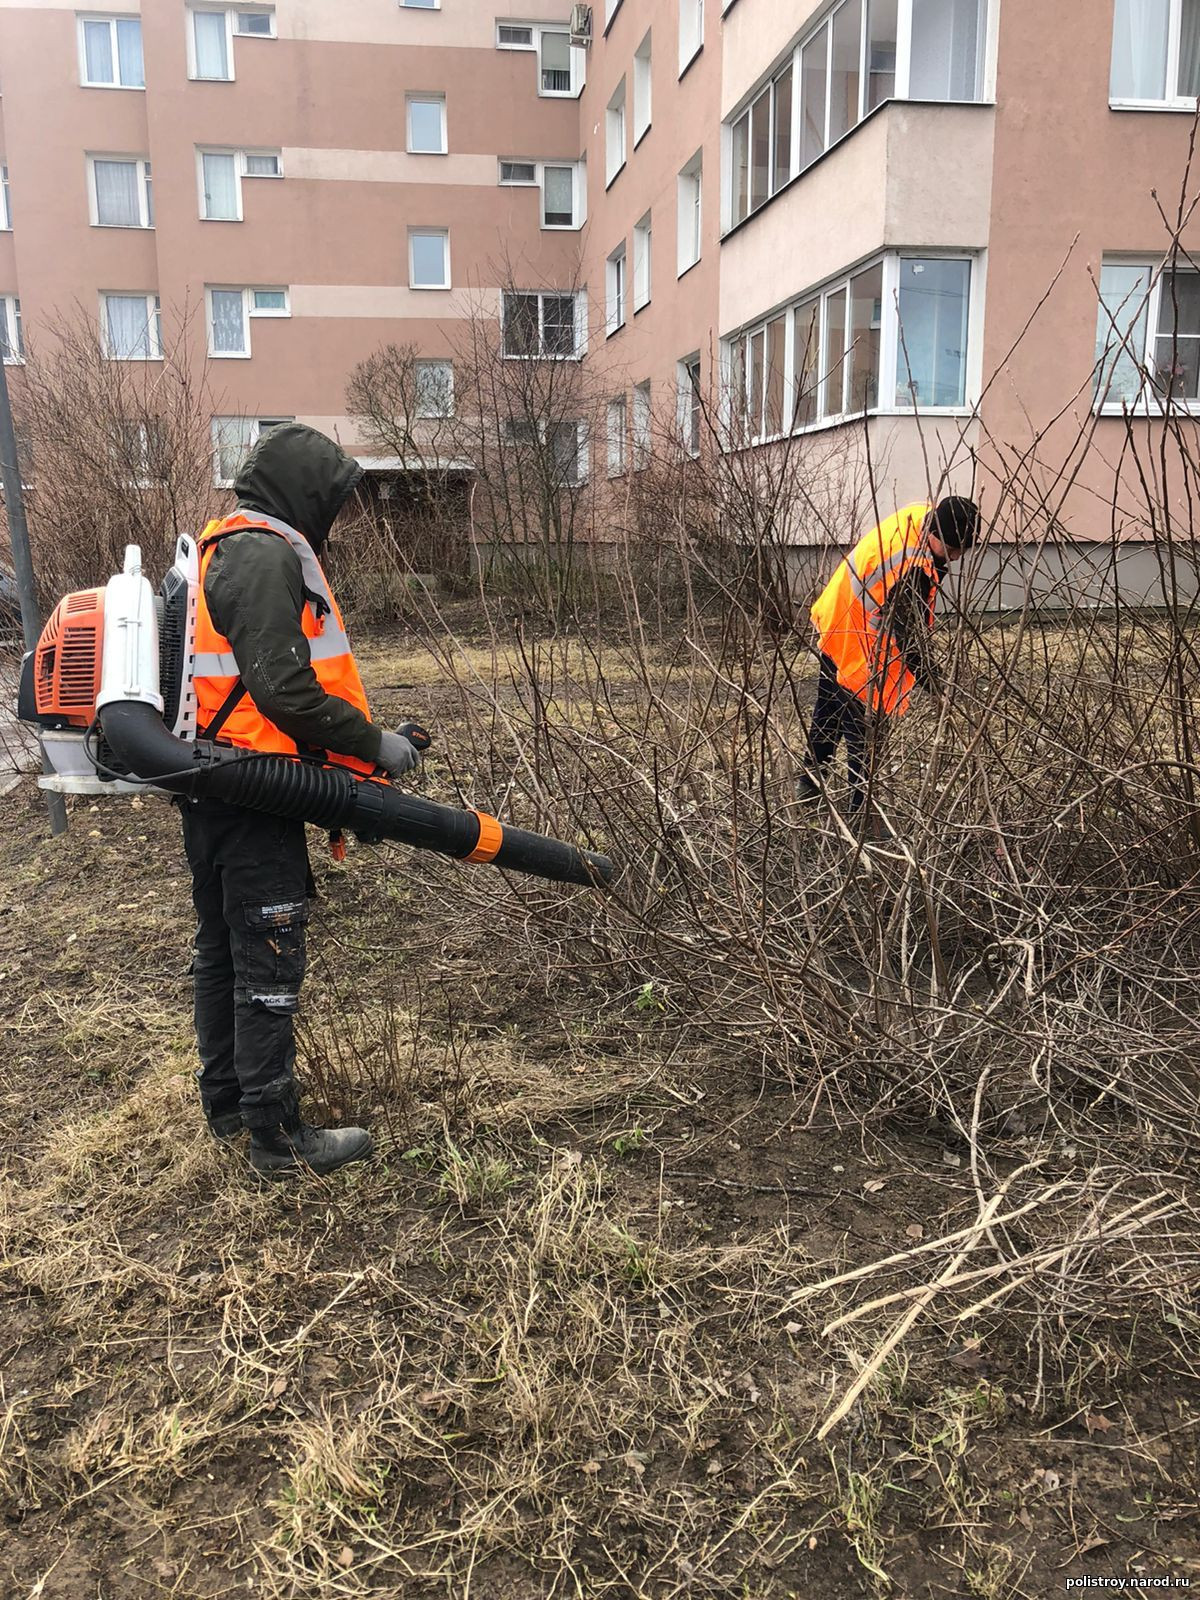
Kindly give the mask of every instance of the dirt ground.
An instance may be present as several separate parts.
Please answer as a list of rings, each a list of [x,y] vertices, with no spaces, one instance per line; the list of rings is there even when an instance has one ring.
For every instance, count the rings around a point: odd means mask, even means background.
[[[380,1143],[375,1162],[324,1181],[260,1190],[240,1157],[208,1141],[195,1100],[188,972],[191,915],[175,814],[158,800],[72,802],[70,835],[51,841],[31,779],[0,800],[0,1112],[5,1132],[0,1223],[0,1586],[1,1600],[208,1600],[225,1596],[368,1597],[733,1596],[745,1600],[842,1600],[863,1595],[1049,1597],[1109,1576],[1134,1595],[1200,1583],[1200,1395],[1168,1327],[1081,1332],[1047,1411],[1034,1403],[1041,1355],[1020,1318],[952,1331],[922,1320],[824,1441],[816,1433],[876,1344],[862,1324],[832,1340],[821,1329],[854,1301],[844,1289],[800,1300],[804,1287],[972,1222],[976,1197],[959,1158],[936,1129],[859,1130],[811,1124],[808,1106],[746,1062],[713,1059],[645,995],[614,996],[540,961],[536,945],[470,915],[469,870],[392,847],[356,848],[340,867],[311,834],[319,890],[302,1055],[315,1113],[367,1117]],[[384,715],[418,712],[453,741],[435,665],[401,640],[370,663]]]

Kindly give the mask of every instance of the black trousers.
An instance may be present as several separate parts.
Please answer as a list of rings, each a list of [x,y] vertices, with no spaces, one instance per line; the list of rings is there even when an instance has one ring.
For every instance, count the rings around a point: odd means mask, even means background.
[[[879,746],[885,725],[881,717],[869,718],[863,701],[839,683],[836,666],[832,659],[822,653],[816,702],[808,736],[808,767],[814,777],[822,776],[833,760],[842,740],[846,744],[851,810],[858,810],[866,799],[870,778],[872,754]]]
[[[194,962],[194,1019],[202,1067],[198,1083],[206,1115],[221,1115],[240,1108],[247,1127],[275,1127],[294,1090],[295,1045],[293,1023],[306,966],[306,931],[312,882],[304,825],[211,800],[181,802],[184,845],[192,876],[197,925]]]

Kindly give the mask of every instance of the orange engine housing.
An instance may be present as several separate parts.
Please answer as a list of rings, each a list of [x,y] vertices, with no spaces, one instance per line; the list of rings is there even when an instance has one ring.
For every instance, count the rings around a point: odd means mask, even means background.
[[[70,593],[61,600],[47,621],[35,650],[34,675],[36,704],[38,716],[85,729],[94,721],[96,704],[100,689],[103,647],[104,587]]]

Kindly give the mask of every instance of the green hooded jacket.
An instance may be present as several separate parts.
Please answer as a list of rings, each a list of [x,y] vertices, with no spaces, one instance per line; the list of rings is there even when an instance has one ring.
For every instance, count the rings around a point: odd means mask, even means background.
[[[373,762],[380,756],[381,731],[353,705],[323,690],[312,667],[309,646],[300,622],[305,602],[301,563],[283,538],[265,531],[249,530],[220,539],[207,569],[204,593],[214,625],[229,641],[246,690],[261,713],[296,742]],[[284,424],[264,435],[247,457],[234,482],[239,511],[262,513],[285,522],[304,535],[319,558],[340,508],[363,475],[363,469],[322,433],[301,424]]]

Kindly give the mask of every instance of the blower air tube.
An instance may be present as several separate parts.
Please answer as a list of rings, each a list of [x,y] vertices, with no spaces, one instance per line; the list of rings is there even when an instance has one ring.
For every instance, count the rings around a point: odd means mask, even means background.
[[[135,701],[115,701],[101,708],[99,719],[103,736],[117,759],[146,783],[193,798],[210,798],[333,830],[350,830],[371,838],[386,838],[460,859],[480,861],[554,881],[587,886],[607,886],[613,878],[613,865],[609,859],[554,839],[509,827],[479,813],[443,806],[396,790],[380,782],[356,780],[347,772],[274,756],[246,756],[207,741],[183,741],[170,732],[153,706]]]

